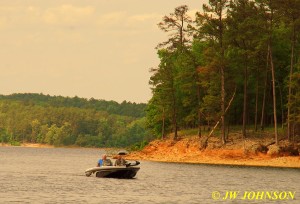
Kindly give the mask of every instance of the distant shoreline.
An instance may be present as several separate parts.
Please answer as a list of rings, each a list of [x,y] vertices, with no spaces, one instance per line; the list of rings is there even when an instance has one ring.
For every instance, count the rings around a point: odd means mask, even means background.
[[[182,163],[199,164],[224,165],[240,166],[263,167],[295,168],[300,169],[300,156],[272,156],[265,154],[260,153],[256,154],[245,154],[243,148],[227,149],[223,148],[209,149],[202,151],[199,150],[197,142],[187,138],[179,141],[175,142],[171,140],[157,140],[152,142],[141,151],[133,152],[126,157],[126,159],[133,160],[140,160],[162,162]]]
[[[93,149],[109,151],[114,150],[123,149],[121,148],[107,148],[89,147],[71,146],[56,146],[47,144],[35,143],[20,143],[20,145],[12,145],[8,143],[0,143],[0,147],[20,147],[37,148],[62,148],[79,149],[84,148],[89,149]]]
[[[2,143],[1,146],[6,147],[23,147],[38,148],[55,148],[55,146],[47,144],[33,143],[20,143],[20,145],[12,145],[8,143]]]

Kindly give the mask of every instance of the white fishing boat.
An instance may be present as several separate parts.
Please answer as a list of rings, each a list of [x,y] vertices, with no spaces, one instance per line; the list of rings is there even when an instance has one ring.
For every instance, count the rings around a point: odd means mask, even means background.
[[[105,178],[125,178],[127,179],[134,178],[139,170],[140,170],[140,167],[138,166],[140,163],[139,161],[135,161],[135,163],[129,163],[124,166],[106,166],[96,167],[90,168],[85,171],[85,175],[89,177],[90,176],[94,174],[95,174],[96,177]]]

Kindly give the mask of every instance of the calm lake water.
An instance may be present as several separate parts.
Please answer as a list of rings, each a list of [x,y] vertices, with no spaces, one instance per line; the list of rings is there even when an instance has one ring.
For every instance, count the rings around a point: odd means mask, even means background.
[[[102,152],[95,149],[42,148],[8,147],[0,147],[0,203],[199,203],[203,204],[220,203],[234,203],[238,204],[249,203],[300,203],[300,169],[294,169],[241,167],[183,164],[151,162],[141,161],[141,168],[135,179],[130,180],[86,177],[84,171],[89,168],[95,166]],[[265,192],[278,191],[281,195],[282,200],[276,199],[262,199],[253,193],[259,192]],[[226,191],[239,191],[235,200],[226,198]],[[248,192],[249,197],[242,201],[243,195]],[[295,192],[293,201],[288,192]],[[212,199],[212,193],[217,199]]]

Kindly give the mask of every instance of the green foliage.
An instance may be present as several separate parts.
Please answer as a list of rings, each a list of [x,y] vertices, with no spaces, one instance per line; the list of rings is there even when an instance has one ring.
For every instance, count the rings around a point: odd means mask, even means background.
[[[148,142],[153,138],[149,132],[146,128],[146,118],[141,118],[141,119],[134,121],[127,125],[126,128],[123,129],[123,131],[112,135],[112,140],[114,143],[110,145],[113,146],[125,147],[130,146],[130,145],[139,143],[144,142]]]
[[[20,146],[22,144],[18,141],[10,141],[10,144],[13,146]]]
[[[87,147],[105,147],[104,145],[103,138],[100,136],[83,135],[79,135],[76,140],[75,144],[78,146]]]
[[[124,147],[129,146],[138,142],[146,141],[150,140],[151,136],[149,132],[145,128],[145,119],[139,116],[144,114],[140,108],[141,105],[125,102],[110,107],[119,107],[121,112],[120,115],[116,114],[112,114],[107,111],[101,110],[101,108],[93,107],[89,101],[76,97],[72,99],[61,97],[54,97],[32,94],[17,94],[9,96],[0,96],[0,138],[2,142],[9,143],[16,145],[21,142],[44,143],[56,146],[62,146],[73,145],[95,147],[121,146]],[[68,101],[68,104],[59,103],[59,101]],[[104,102],[93,100],[93,103],[100,103]]]
[[[72,98],[68,97],[56,96],[45,95],[41,94],[27,93],[25,94],[15,94],[4,96],[6,95],[0,95],[0,100],[20,101],[25,105],[38,105],[44,107],[73,107],[85,109],[91,109],[99,111],[104,111],[110,114],[115,114],[119,115],[135,117],[137,118],[145,116],[144,110],[147,104],[139,103],[140,104],[124,101],[120,104],[114,101],[99,100],[92,98],[90,99],[80,98],[76,96]]]
[[[189,23],[182,31],[187,31],[194,36],[181,46],[164,47],[165,49],[158,50],[159,66],[151,70],[152,75],[150,81],[153,95],[147,106],[147,126],[158,138],[164,133],[169,133],[175,130],[173,126],[178,125],[178,130],[187,129],[197,130],[198,125],[211,127],[220,119],[223,110],[227,105],[236,87],[236,95],[225,117],[225,124],[231,124],[240,127],[242,123],[249,125],[261,123],[262,127],[274,125],[271,71],[271,62],[268,47],[271,41],[272,55],[272,61],[275,72],[275,83],[277,120],[286,125],[287,119],[287,107],[291,108],[290,120],[294,128],[300,126],[299,95],[300,83],[299,79],[300,25],[300,1],[287,1],[281,0],[275,1],[259,0],[255,1],[245,0],[230,1],[226,0],[209,0],[207,5],[203,5],[203,12],[197,12],[195,22]],[[175,14],[163,18],[159,26],[163,31],[169,33],[170,38],[158,45],[169,45],[172,41],[178,44],[180,25],[174,30]],[[290,101],[288,101],[289,90],[291,94]],[[187,8],[185,5],[179,8]],[[293,64],[294,70],[290,69]],[[180,134],[185,134],[181,130]]]
[[[8,143],[10,141],[10,137],[4,129],[1,129],[0,132],[0,139],[1,143]]]
[[[128,148],[130,149],[128,150],[133,151],[137,151],[142,150],[147,144],[148,146],[148,142],[147,141],[143,141],[139,143],[136,143]]]

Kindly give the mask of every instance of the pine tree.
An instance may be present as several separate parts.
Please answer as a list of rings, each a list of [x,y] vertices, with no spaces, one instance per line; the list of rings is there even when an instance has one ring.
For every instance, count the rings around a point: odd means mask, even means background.
[[[209,5],[203,4],[203,14],[197,12],[197,18],[196,22],[198,26],[199,32],[200,33],[198,36],[202,37],[203,40],[208,40],[214,48],[215,54],[213,63],[209,66],[213,66],[220,70],[221,92],[220,90],[221,96],[221,105],[220,103],[221,111],[221,127],[222,131],[221,135],[222,143],[224,144],[226,143],[225,132],[225,95],[226,97],[225,88],[225,69],[226,65],[225,56],[225,49],[224,37],[226,30],[226,8],[229,0],[209,0]]]

